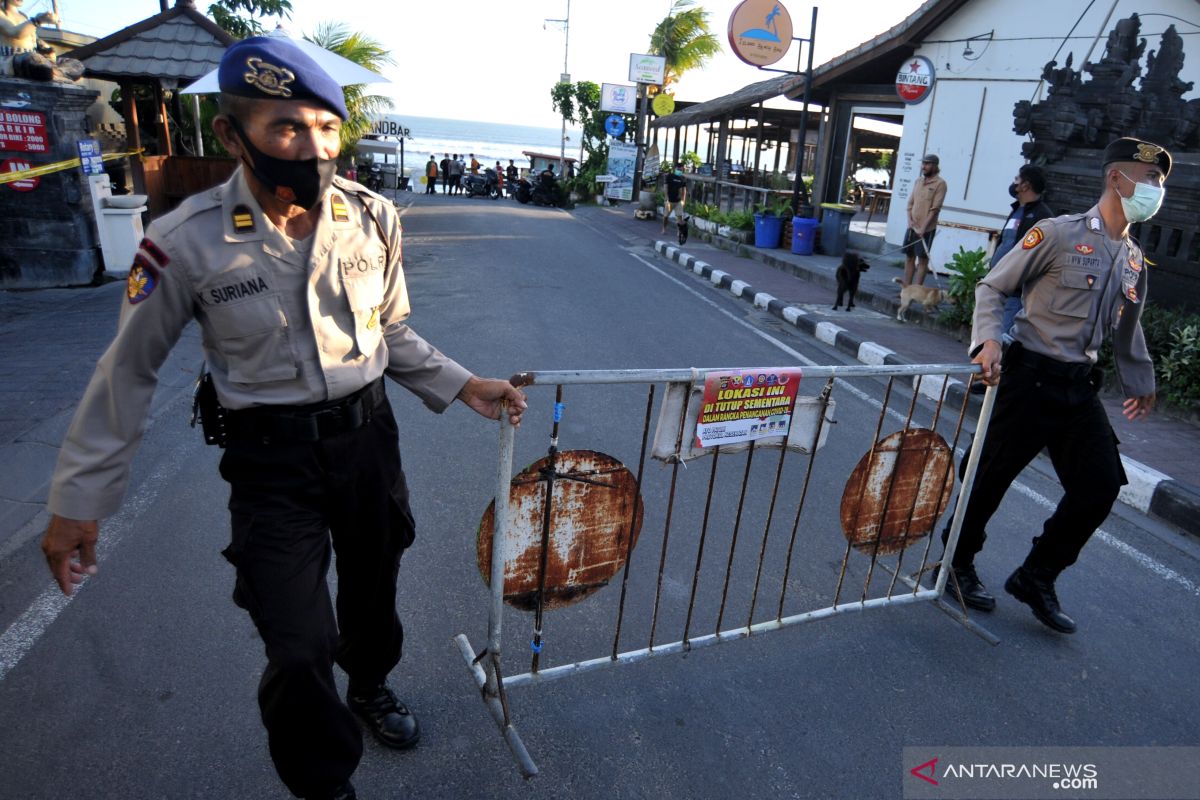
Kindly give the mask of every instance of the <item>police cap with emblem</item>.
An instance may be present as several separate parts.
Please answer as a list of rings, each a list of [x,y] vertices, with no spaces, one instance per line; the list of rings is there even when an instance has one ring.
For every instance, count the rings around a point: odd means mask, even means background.
[[[1105,149],[1102,162],[1105,167],[1114,162],[1135,162],[1158,165],[1162,171],[1165,178],[1169,174],[1172,164],[1171,155],[1161,146],[1130,137],[1123,137],[1112,142]]]
[[[324,106],[344,120],[348,117],[344,94],[340,85],[308,55],[285,37],[252,37],[235,43],[225,51],[218,69],[219,90],[225,94],[264,100],[312,100]]]

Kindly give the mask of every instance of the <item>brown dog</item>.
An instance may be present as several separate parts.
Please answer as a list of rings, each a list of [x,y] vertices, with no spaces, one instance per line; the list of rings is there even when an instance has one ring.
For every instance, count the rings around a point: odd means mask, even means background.
[[[837,310],[842,303],[843,296],[848,294],[848,303],[845,309],[850,310],[855,306],[854,302],[859,283],[861,273],[869,269],[870,265],[856,253],[852,251],[846,251],[836,272],[837,288],[837,294],[833,310]]]
[[[903,322],[907,321],[906,314],[911,304],[915,302],[922,306],[926,314],[943,301],[951,299],[942,289],[916,284],[901,287],[900,304],[896,315],[897,320]],[[900,278],[892,278],[893,282],[900,283]]]

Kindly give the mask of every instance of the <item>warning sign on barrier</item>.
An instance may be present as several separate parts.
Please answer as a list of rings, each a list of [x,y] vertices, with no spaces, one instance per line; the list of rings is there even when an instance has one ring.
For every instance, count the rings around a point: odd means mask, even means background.
[[[801,377],[799,371],[782,369],[749,369],[729,372],[711,373],[706,376],[702,405],[696,428],[697,446],[701,447],[750,441],[761,438],[787,435]]]

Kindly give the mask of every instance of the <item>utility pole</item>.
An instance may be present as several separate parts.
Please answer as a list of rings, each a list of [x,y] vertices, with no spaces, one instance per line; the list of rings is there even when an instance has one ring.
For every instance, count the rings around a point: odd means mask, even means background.
[[[812,77],[814,44],[818,10],[815,5],[812,9],[812,18],[809,38],[799,40],[808,44],[808,60],[805,81],[799,138],[799,150],[796,161],[796,176],[793,190],[792,205],[793,213],[798,215],[801,202],[811,204],[811,199],[803,181],[803,170],[807,139],[807,132],[808,110]]]
[[[563,71],[560,77],[560,83],[570,83],[570,78],[568,66],[569,42],[570,0],[567,0],[567,10],[565,19],[547,19],[543,22],[563,25],[564,35],[564,60]],[[566,173],[566,159],[565,155],[566,137],[566,119],[564,115],[562,122],[560,141],[559,180],[563,179]]]

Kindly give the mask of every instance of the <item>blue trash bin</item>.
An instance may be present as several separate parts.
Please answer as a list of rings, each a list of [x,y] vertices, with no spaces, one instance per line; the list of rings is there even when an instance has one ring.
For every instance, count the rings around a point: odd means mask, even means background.
[[[802,255],[813,255],[817,229],[819,224],[817,219],[797,216],[793,218],[793,234],[791,246],[791,253]]]
[[[843,254],[848,247],[850,221],[857,210],[856,206],[834,203],[825,203],[821,205],[823,212],[821,228],[822,252],[827,255],[838,256]]]
[[[755,213],[754,217],[755,227],[755,247],[767,249],[776,248],[780,246],[783,219],[772,214]]]

